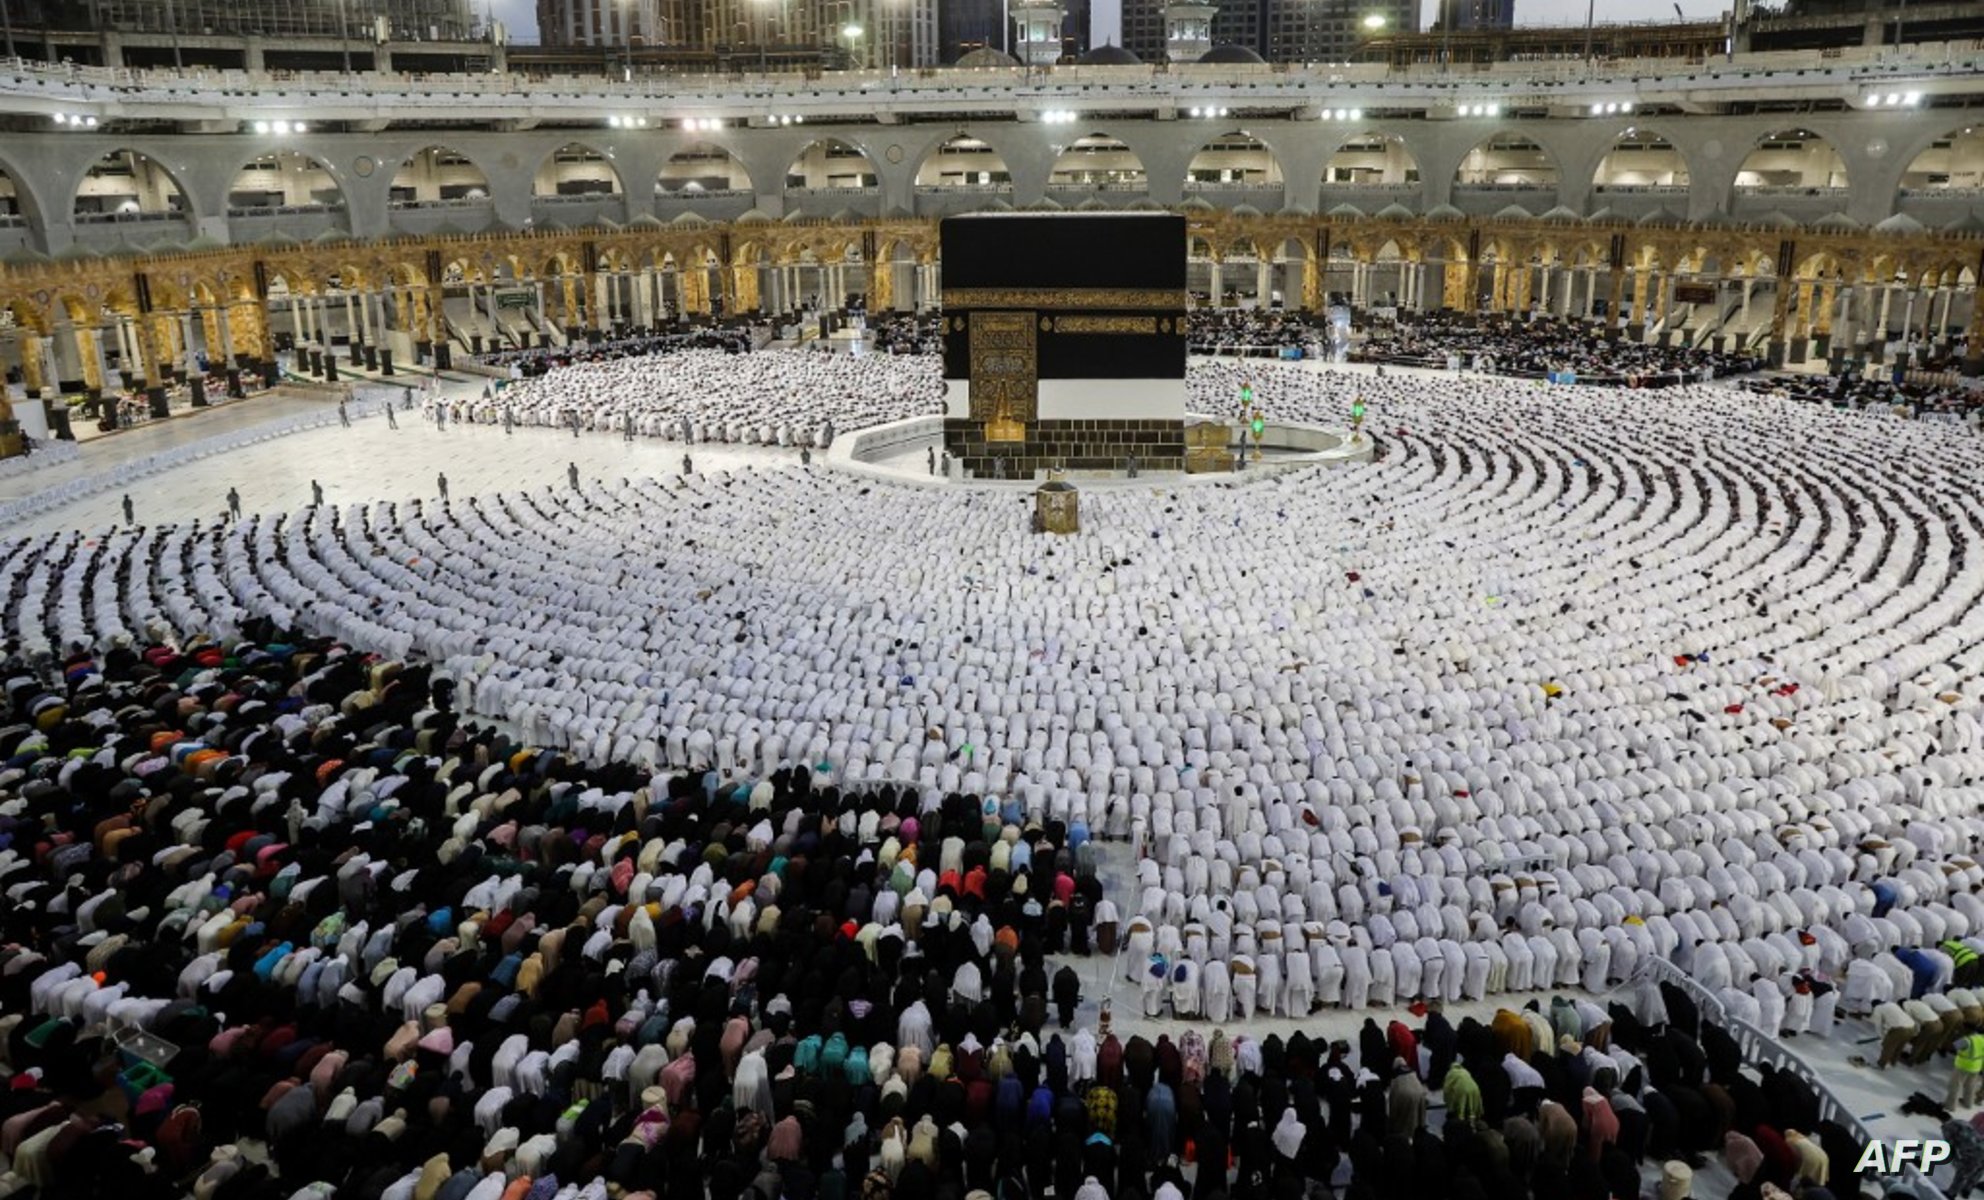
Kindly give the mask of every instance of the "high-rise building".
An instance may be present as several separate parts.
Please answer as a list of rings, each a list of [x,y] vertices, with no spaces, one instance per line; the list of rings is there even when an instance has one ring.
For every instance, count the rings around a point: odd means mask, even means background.
[[[1441,0],[1442,11],[1452,13],[1453,27],[1456,31],[1508,30],[1514,27],[1515,0]]]
[[[1011,15],[1012,9],[1025,0],[942,0],[940,7],[939,63],[951,64],[972,51],[988,48],[1018,55],[1018,32]],[[1098,43],[1096,37],[1115,43],[1114,27],[1091,32],[1091,0],[1059,0],[1066,13],[1061,23],[1062,57],[1078,57]],[[1137,0],[1121,0],[1125,17]]]
[[[1194,63],[1216,43],[1213,33],[1217,11],[1223,6],[1215,0],[1123,0],[1122,46],[1146,62]]]
[[[1242,46],[1266,57],[1266,42],[1262,33],[1267,26],[1266,12],[1272,0],[1230,0],[1221,5],[1213,20],[1211,32],[1213,44]],[[1158,24],[1162,25],[1162,4],[1157,0],[1133,0],[1140,7],[1150,5],[1155,11]]]
[[[751,51],[819,50],[829,62],[874,69],[932,66],[938,64],[938,0],[538,0],[539,38],[546,46],[657,47],[709,52],[725,51],[748,62]]]
[[[112,32],[175,33],[186,36],[341,37],[367,40],[379,35],[396,40],[440,41],[467,40],[480,29],[469,0],[286,0],[282,3],[244,2],[240,0],[175,0],[170,5],[157,0],[96,0],[89,8],[99,29]]]
[[[1417,6],[1412,0],[1221,0],[1211,26],[1212,45],[1242,47],[1271,62],[1326,62],[1351,60],[1362,42],[1378,33],[1414,32],[1418,29]],[[1124,0],[1123,29],[1124,46],[1149,62],[1166,58],[1165,11],[1169,0]],[[1510,5],[1513,0],[1446,0],[1457,5],[1470,3]]]
[[[662,18],[660,0],[537,0],[537,14],[540,43],[547,46],[633,47],[670,44],[669,32]]]
[[[1122,0],[1121,24],[1122,46],[1147,63],[1166,62],[1165,0]]]
[[[940,29],[940,61],[946,64],[955,62],[966,54],[981,49],[1004,50],[1008,40],[1002,25],[1006,8],[1005,0],[944,0],[939,9]]]

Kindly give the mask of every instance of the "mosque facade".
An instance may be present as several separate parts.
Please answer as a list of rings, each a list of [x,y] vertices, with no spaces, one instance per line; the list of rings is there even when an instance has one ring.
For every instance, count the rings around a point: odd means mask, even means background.
[[[1741,338],[1784,363],[1859,351],[1905,332],[1927,347],[1977,329],[1984,139],[1961,110],[1984,78],[1944,46],[1746,54],[1723,62],[1567,75],[1552,64],[1506,63],[1460,78],[1424,68],[1216,65],[977,69],[833,74],[775,90],[690,81],[526,87],[512,77],[348,77],[334,96],[310,76],[219,79],[26,64],[0,83],[0,102],[31,128],[0,149],[0,301],[13,318],[0,356],[34,394],[160,385],[201,356],[259,370],[278,344],[391,349],[401,362],[473,352],[521,333],[501,312],[528,309],[526,338],[585,336],[692,314],[726,317],[860,297],[870,310],[925,310],[941,301],[936,222],[969,211],[1174,211],[1188,218],[1189,287],[1201,304],[1538,312],[1609,320],[1626,336]]]

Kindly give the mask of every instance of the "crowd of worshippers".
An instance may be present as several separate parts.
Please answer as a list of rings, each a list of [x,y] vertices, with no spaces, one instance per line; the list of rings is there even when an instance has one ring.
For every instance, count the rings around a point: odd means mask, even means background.
[[[1304,349],[1322,342],[1327,334],[1320,321],[1302,312],[1279,309],[1196,308],[1188,314],[1187,329],[1188,348],[1191,353],[1208,355],[1252,352],[1277,353],[1286,349]]]
[[[1324,519],[1339,497],[1381,494],[1399,521],[1432,504],[1445,540],[1476,535],[1447,509],[1440,464],[1466,460],[1508,472],[1554,466],[1536,493],[1564,496],[1585,446],[1659,445],[1673,430],[1661,413],[1597,392],[1529,431],[1549,460],[1518,460],[1497,447],[1511,386],[1479,377],[1440,380],[1439,391],[1478,400],[1445,415],[1421,381],[1252,369],[1237,363],[1195,372],[1194,389],[1254,381],[1260,403],[1302,419],[1342,410],[1354,387],[1399,433],[1401,469],[1379,478],[1345,473],[1332,496],[1278,495],[1274,515],[1245,526],[1249,497],[1192,496],[1152,512],[1095,500],[1111,528],[1150,529],[1145,565],[1121,551],[1066,551],[1045,573],[1112,590],[1163,616],[1156,635],[1125,622],[1098,623],[1086,644],[1095,672],[1055,673],[1071,702],[1116,724],[1036,746],[1056,725],[950,661],[968,653],[962,608],[991,579],[1039,586],[1039,547],[966,494],[920,496],[912,508],[827,477],[776,471],[760,479],[682,479],[422,508],[383,506],[289,525],[251,520],[209,557],[198,532],[150,535],[168,593],[138,598],[133,624],[162,611],[180,629],[212,628],[184,614],[235,580],[240,601],[365,643],[449,662],[480,711],[588,757],[629,757],[664,744],[676,761],[702,741],[723,763],[824,737],[824,725],[883,731],[902,711],[870,697],[877,672],[945,718],[944,743],[877,731],[853,747],[865,767],[957,773],[964,743],[981,747],[984,781],[969,791],[1024,789],[1030,804],[1133,828],[1151,871],[1133,913],[1150,921],[1150,948],[1191,947],[1193,924],[1261,926],[1251,950],[1228,928],[1211,957],[1254,959],[1256,997],[1286,1011],[1292,987],[1326,995],[1332,952],[1346,1003],[1582,983],[1596,990],[1700,941],[1743,943],[1741,959],[1702,955],[1703,972],[1720,963],[1738,986],[1762,974],[1790,1008],[1803,970],[1838,980],[1864,941],[1870,953],[1984,930],[1952,880],[1934,878],[1916,859],[1943,868],[1971,835],[1919,821],[1909,840],[1887,845],[1882,792],[1857,775],[1826,801],[1831,816],[1814,826],[1795,815],[1824,781],[1811,761],[1853,761],[1855,736],[1892,739],[1895,773],[1879,785],[1964,797],[1963,759],[1981,744],[1973,700],[1918,681],[1946,656],[1914,641],[1972,635],[1948,615],[1914,605],[1898,623],[1877,607],[1878,591],[1827,599],[1824,639],[1770,648],[1772,661],[1729,659],[1682,641],[1608,686],[1640,689],[1617,701],[1545,680],[1510,678],[1463,713],[1415,707],[1412,728],[1383,726],[1371,688],[1440,697],[1456,673],[1453,647],[1505,640],[1502,612],[1550,614],[1564,634],[1643,654],[1651,618],[1632,607],[1567,615],[1585,602],[1544,578],[1514,590],[1498,568],[1447,556],[1466,603],[1433,627],[1453,641],[1402,646],[1353,620],[1317,644],[1295,634],[1277,604],[1208,611],[1171,594],[1165,544],[1200,545],[1213,530],[1242,552],[1234,560],[1267,558],[1278,528]],[[705,606],[700,584],[666,566],[642,577],[642,596],[669,595],[680,640],[654,637],[636,618],[623,540],[588,530],[594,505],[631,528],[695,529],[685,547],[710,577],[748,577],[754,561],[844,578],[848,563],[910,562],[915,548],[949,539],[973,548],[975,561],[921,563],[899,585],[948,626],[945,651],[924,651],[883,601],[858,592],[864,614],[828,651],[779,652],[842,621],[840,602],[739,587],[740,606]],[[1646,726],[1712,741],[1726,783],[1699,823],[1645,797],[1566,796],[1555,776],[1523,761],[1497,779],[1450,748],[1491,713],[1491,727],[1589,764],[1606,785],[1628,767],[1567,735],[1565,722],[1599,703]],[[1728,481],[1812,460],[1849,487],[1824,514],[1828,538],[1873,519],[1855,505],[1910,512],[1975,499],[1863,478],[1865,424],[1711,389],[1684,397],[1728,430]],[[1576,558],[1577,587],[1627,591],[1697,612],[1749,642],[1808,617],[1796,597],[1740,577],[1726,595],[1702,596],[1693,556],[1656,584],[1601,527]],[[1361,530],[1353,579],[1330,579],[1336,564],[1202,575],[1212,597],[1266,588],[1329,605],[1415,603],[1399,575],[1419,534]],[[109,561],[130,564],[133,540],[76,539],[9,558],[14,612],[47,617],[51,645],[86,636],[117,617],[62,595],[49,582],[85,578]],[[1268,638],[1355,663],[1354,714],[1329,709],[1310,725],[1279,706],[1311,703],[1310,669],[1258,648]],[[1876,903],[1870,888],[1888,874],[1917,871],[1904,911],[1873,940],[1828,937],[1814,926],[1839,926]],[[1282,723],[1264,730],[1243,715],[1165,702],[1159,689],[1271,697]],[[1728,494],[1718,486],[1657,493],[1683,528],[1729,524]],[[1424,767],[1362,792],[1322,768],[1371,754]],[[1231,637],[1253,681],[1238,687],[1172,638]],[[1072,652],[1023,608],[1028,632],[1003,650],[1051,671]],[[1966,480],[1961,459],[1944,468],[1934,430],[1905,445],[1928,479]],[[1673,848],[1636,857],[1619,813],[1677,838]],[[736,673],[706,684],[705,645],[742,643]],[[1870,695],[1913,724],[1876,734],[1852,706]],[[1772,838],[1769,864],[1730,863],[1725,838]],[[1557,867],[1525,873],[1510,861],[1536,838]],[[1403,855],[1415,868],[1352,874],[1343,863]],[[696,731],[682,713],[720,709],[740,724]],[[1952,547],[1915,564],[1925,580],[1941,580]],[[1482,833],[1483,790],[1511,825]],[[964,696],[1014,707],[987,725]],[[1678,763],[1631,766],[1685,783]],[[643,679],[684,681],[664,700]],[[98,584],[112,608],[133,589]]]
[[[1925,344],[1917,343],[1918,354],[1917,365],[1926,370],[1935,371],[1954,371],[1963,369],[1968,358],[1968,334],[1966,330],[1953,330],[1947,341],[1933,340]]]
[[[1741,381],[1741,387],[1753,392],[1831,406],[1835,408],[1922,417],[1933,416],[1957,419],[1974,425],[1984,419],[1984,389],[1967,383],[1925,383],[1859,376],[1780,373]]]
[[[1371,328],[1353,350],[1352,360],[1443,368],[1453,365],[1494,374],[1543,379],[1571,372],[1577,382],[1601,386],[1666,387],[1758,371],[1762,360],[1748,354],[1722,352],[1686,345],[1643,344],[1609,336],[1600,325],[1547,318],[1487,317],[1456,313],[1411,314]]]
[[[1634,956],[1665,958],[1771,1033],[1822,1031],[1826,981],[1855,1014],[1940,993],[1963,1013],[1961,957],[1984,928],[1977,821],[1979,568],[1965,557],[1980,515],[1978,440],[1914,422],[1889,425],[1715,386],[1654,397],[1462,376],[1405,380],[1228,361],[1193,369],[1193,403],[1229,402],[1243,384],[1273,414],[1321,422],[1362,396],[1399,451],[1381,468],[1333,471],[1329,487],[1202,488],[1084,498],[1105,537],[1044,544],[971,489],[892,489],[813,470],[655,480],[411,506],[382,503],[230,525],[19,539],[0,562],[8,634],[60,647],[165,620],[181,631],[245,628],[274,609],[385,653],[441,662],[463,709],[504,718],[530,742],[597,763],[720,764],[760,775],[789,760],[971,796],[1018,803],[1018,824],[1129,836],[1140,858],[1129,923],[1093,901],[1092,940],[1148,917],[1151,951],[1207,965],[1223,911],[1254,944],[1255,1002],[1302,1015],[1290,963],[1322,987],[1310,921],[1342,924],[1394,1001],[1465,995],[1479,963],[1506,988],[1601,987],[1636,975]],[[436,816],[386,779],[353,827],[390,890],[392,912],[420,911],[457,861],[513,863],[446,807]],[[0,859],[11,872],[61,864],[62,898],[24,890],[26,921],[74,912],[107,887],[140,899],[155,843],[69,873],[100,821],[131,811],[129,791],[105,805],[52,800],[61,846]],[[78,662],[75,694],[29,680],[7,693],[34,721],[185,720],[114,748],[118,771],[156,777],[226,699],[89,709],[75,703],[93,672]],[[319,798],[242,787],[256,831],[308,850]],[[331,718],[364,734],[370,706],[306,687],[298,710],[254,708],[288,738]],[[100,780],[73,731],[15,770]],[[90,962],[98,930],[5,939]],[[675,530],[665,562],[631,559],[627,530]],[[198,831],[196,854],[262,854],[224,825]],[[210,920],[267,917],[231,877]],[[369,840],[415,820],[433,844],[389,855]],[[1670,448],[1706,421],[1720,434],[1680,471]],[[616,827],[578,801],[562,828],[603,837]],[[877,380],[915,377],[927,359],[872,357]],[[418,733],[380,765],[388,775],[420,772]],[[1412,638],[1369,617],[1372,608],[1412,615]],[[149,800],[138,814],[147,829],[185,813]],[[323,746],[342,763],[373,761],[332,733]],[[716,356],[740,372],[772,360],[807,356]],[[1446,940],[1483,943],[1452,971]],[[515,843],[553,825],[525,810]],[[1266,944],[1279,939],[1275,987],[1263,980]],[[1057,624],[1071,592],[1096,602]],[[973,615],[990,598],[1009,621]],[[1510,408],[1549,394],[1519,423]]]
[[[535,378],[560,367],[697,350],[720,351],[731,355],[751,352],[766,329],[746,325],[693,327],[635,334],[593,341],[583,336],[569,340],[565,346],[507,350],[483,355],[478,361],[489,367],[509,369],[513,378]]]
[[[875,351],[895,355],[937,355],[942,353],[944,324],[941,312],[934,310],[921,314],[891,314],[869,322],[869,329]]]
[[[482,396],[431,397],[424,403],[430,421],[441,407],[448,421],[579,429],[690,441],[824,448],[836,433],[941,411],[945,388],[936,356],[848,355],[773,350],[745,355],[722,350],[690,349],[672,353],[659,363],[644,357],[620,357],[572,365]]]
[[[803,1115],[809,1161],[839,1151],[846,1118],[865,1108],[878,1139],[915,1086],[913,1125],[954,1056],[989,1056],[1015,1032],[1070,1027],[1081,983],[1046,957],[1087,953],[1100,886],[1085,828],[1023,821],[1013,806],[883,787],[841,792],[824,762],[738,782],[690,767],[656,776],[624,766],[586,768],[457,721],[446,681],[326,642],[280,641],[261,628],[257,642],[130,647],[66,656],[56,677],[8,660],[4,788],[0,981],[8,1090],[1,1150],[42,1194],[159,1194],[237,1137],[266,1136],[289,1195],[303,1180],[331,1179],[367,1196],[454,1159],[473,1186],[480,1162],[581,1184],[594,1175],[700,1195],[703,1147],[731,1165],[710,1173],[713,1194],[735,1196],[766,1164],[791,1165]],[[145,1030],[171,1049],[119,1058],[117,1032]],[[230,1156],[215,1170],[257,1177],[264,1168]],[[276,1194],[251,1184],[227,1195]]]
[[[1640,1197],[1646,1172],[1663,1200],[1691,1196],[1692,1171],[1720,1152],[1741,1197],[1831,1198],[1862,1150],[1797,1075],[1744,1069],[1736,1043],[1673,988],[1643,982],[1619,1004],[1558,997],[1453,1025],[1435,1000],[1417,1025],[1367,1018],[1355,1045],[1190,1025],[1148,1036],[1084,1014],[1079,956],[1110,949],[1088,831],[965,795],[835,786],[831,762],[731,780],[691,764],[655,775],[619,763],[589,768],[458,720],[445,679],[330,642],[282,638],[265,626],[250,641],[74,651],[50,674],[7,660],[0,830],[0,1001],[0,1195],[239,1200],[494,1200],[498,1198],[788,1200],[1050,1195],[1085,1200],[1295,1200],[1322,1186],[1351,1198]],[[1984,1161],[1984,1136],[1951,1121],[1961,1170]]]

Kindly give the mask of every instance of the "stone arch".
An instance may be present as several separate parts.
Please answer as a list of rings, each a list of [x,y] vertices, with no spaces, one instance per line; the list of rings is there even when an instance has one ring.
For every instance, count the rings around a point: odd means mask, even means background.
[[[1278,289],[1275,268],[1276,238],[1241,234],[1230,238],[1222,249],[1223,284],[1238,305],[1264,310],[1271,308]]]
[[[265,147],[262,152],[242,160],[235,165],[227,194],[230,213],[237,208],[318,207],[335,212],[349,209],[350,199],[345,180],[328,158],[287,147]],[[323,189],[315,187],[307,194],[313,198],[297,201],[295,181],[254,178],[263,174],[307,176],[311,172],[321,175],[335,191],[335,198],[330,200],[316,198]],[[277,204],[261,203],[243,206],[235,203],[235,196],[257,187],[264,196],[278,192],[287,198]],[[304,179],[304,185],[316,184],[316,180]]]
[[[1556,159],[1543,144],[1519,129],[1502,128],[1494,131],[1479,139],[1463,153],[1456,167],[1452,182],[1455,187],[1492,188],[1506,190],[1555,192],[1559,186],[1560,178]]]
[[[233,243],[249,243],[277,234],[307,242],[327,234],[348,235],[355,219],[353,190],[327,159],[285,147],[269,146],[262,153],[241,162],[231,175],[215,180],[221,185],[215,198],[227,220],[227,237]]]
[[[1245,129],[1235,129],[1202,142],[1186,166],[1186,188],[1191,189],[1238,188],[1268,190],[1285,186],[1285,177],[1279,155],[1261,138]]]
[[[734,280],[739,312],[752,311],[769,314],[775,310],[776,274],[777,268],[768,244],[761,236],[751,236],[733,243],[728,267]]]
[[[440,143],[431,143],[413,151],[399,162],[390,185],[389,202],[395,207],[424,205],[457,200],[493,200],[493,185],[488,171],[470,155]]]
[[[1348,134],[1337,141],[1324,161],[1321,175],[1322,185],[1326,192],[1332,188],[1417,185],[1420,181],[1420,164],[1402,135],[1373,129]]]
[[[92,160],[78,178],[71,200],[71,215],[80,222],[93,219],[114,220],[136,216],[142,218],[174,213],[189,221],[198,221],[195,194],[189,183],[157,157],[130,147],[117,147]],[[121,177],[131,178],[131,186],[124,187],[111,182]],[[175,197],[180,207],[171,207]]]
[[[756,184],[746,160],[724,141],[706,138],[682,144],[672,151],[661,167],[654,184],[654,194],[681,198],[696,194],[751,192],[756,191]]]
[[[1805,128],[1793,127],[1767,133],[1756,140],[1737,168],[1733,190],[1738,194],[1764,194],[1785,190],[1802,193],[1846,190],[1849,186],[1845,161],[1831,139]]]
[[[4,168],[0,168],[0,257],[26,245],[33,232],[39,225],[39,221],[29,216],[23,196],[24,190]]]
[[[1935,137],[1909,160],[1901,175],[1899,187],[1905,191],[1933,194],[1940,191],[1974,190],[1984,186],[1984,124],[1972,123],[1956,127]]]
[[[1809,253],[1798,260],[1794,273],[1799,279],[1836,279],[1845,276],[1845,264],[1839,255],[1829,249],[1819,249]]]
[[[126,321],[138,319],[138,307],[127,289],[107,287],[101,283],[76,281],[46,297],[44,326],[22,321],[22,306],[14,306],[15,339],[24,333],[48,337],[41,349],[41,373],[45,396],[50,388],[68,391],[78,383],[86,393],[102,396],[105,391],[115,392],[120,382],[117,372],[129,371],[134,365],[126,360],[124,343],[118,332]],[[155,299],[163,311],[174,307],[170,299],[175,289],[162,281],[156,288]],[[16,341],[16,352],[25,355],[26,345]],[[83,414],[93,418],[99,410],[91,408]]]
[[[22,171],[4,156],[0,156],[0,177],[4,177],[7,187],[6,199],[11,200],[11,204],[0,203],[0,210],[19,217],[30,229],[39,230],[44,228],[49,214],[33,175]]]
[[[444,258],[440,284],[444,289],[457,287],[467,284],[480,284],[486,282],[487,270],[485,262],[479,258],[463,255]]]
[[[866,149],[854,141],[838,136],[822,136],[808,141],[795,153],[783,177],[785,191],[858,191],[864,193],[879,192],[881,185],[881,173],[879,165]],[[859,169],[849,169],[857,158],[860,165]]]
[[[556,196],[607,196],[623,194],[626,190],[625,181],[612,153],[581,139],[574,139],[547,152],[539,162],[532,176],[532,199]],[[561,166],[574,169],[560,171]]]
[[[1413,263],[1407,244],[1395,236],[1382,236],[1371,239],[1377,244],[1370,246],[1366,264],[1363,303],[1367,305],[1394,306],[1398,304],[1406,286],[1405,278]]]
[[[918,162],[914,185],[918,189],[1010,192],[1012,188],[1011,172],[1002,153],[988,141],[962,130],[956,134],[936,143],[927,149]],[[943,161],[947,156],[955,160],[949,163]]]
[[[1148,175],[1142,158],[1121,139],[1104,132],[1097,131],[1077,137],[1059,147],[1049,173],[1048,183],[1049,189],[1141,191],[1148,189]]]
[[[867,303],[871,312],[914,311],[926,297],[918,296],[919,247],[910,237],[894,234],[884,234],[877,239],[874,261],[867,263]]]
[[[1685,194],[1691,186],[1693,174],[1685,151],[1662,131],[1635,125],[1625,127],[1614,137],[1594,167],[1591,181],[1594,190],[1645,191],[1652,190]]]

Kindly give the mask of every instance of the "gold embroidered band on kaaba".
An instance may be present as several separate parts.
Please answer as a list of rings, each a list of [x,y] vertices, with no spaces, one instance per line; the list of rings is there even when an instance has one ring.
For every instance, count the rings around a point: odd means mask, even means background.
[[[1022,289],[991,288],[961,288],[945,290],[940,300],[945,309],[1032,309],[1053,312],[1078,310],[1181,311],[1187,307],[1186,292],[1161,289],[1056,288]]]
[[[1061,315],[1041,318],[1040,327],[1045,332],[1068,334],[1102,334],[1155,335],[1161,331],[1170,333],[1171,319],[1148,316],[1106,315]]]

